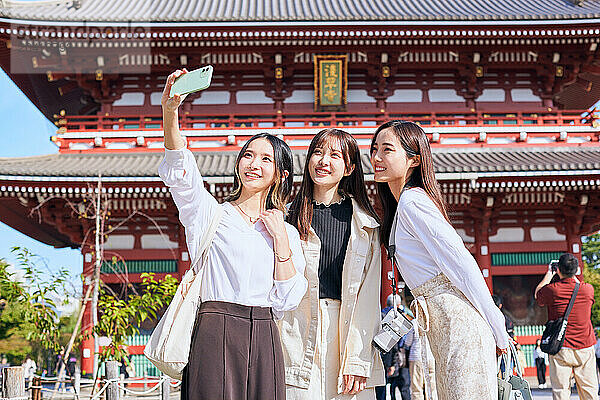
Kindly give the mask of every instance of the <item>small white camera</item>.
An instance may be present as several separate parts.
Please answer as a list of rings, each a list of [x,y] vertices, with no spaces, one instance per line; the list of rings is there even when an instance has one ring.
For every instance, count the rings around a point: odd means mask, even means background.
[[[386,353],[390,351],[395,344],[413,328],[412,322],[401,312],[393,307],[388,312],[382,321],[382,328],[375,336],[373,340],[373,345],[381,352]]]

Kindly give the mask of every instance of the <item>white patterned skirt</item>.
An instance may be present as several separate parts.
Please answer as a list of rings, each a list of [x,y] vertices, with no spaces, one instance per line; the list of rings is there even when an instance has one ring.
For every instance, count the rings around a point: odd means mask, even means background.
[[[439,400],[498,400],[496,344],[491,329],[485,320],[459,289],[452,284],[445,275],[441,274],[412,290],[415,300],[413,305],[422,333],[429,328],[426,334],[435,360],[436,386]]]

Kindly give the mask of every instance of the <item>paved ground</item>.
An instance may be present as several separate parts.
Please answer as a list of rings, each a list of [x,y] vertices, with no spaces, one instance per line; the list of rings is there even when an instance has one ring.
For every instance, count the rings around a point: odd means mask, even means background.
[[[533,399],[536,400],[548,400],[552,399],[552,393],[551,389],[540,390],[538,389],[532,389]],[[579,399],[578,395],[572,393],[571,398],[572,399]]]
[[[535,388],[533,389],[532,390],[533,400],[551,400],[552,398],[552,394],[551,389],[546,389],[542,390]],[[571,400],[578,400],[579,398],[576,393],[571,395]],[[401,399],[400,394],[401,393],[397,392],[396,399],[399,400]],[[387,400],[391,399],[388,392]]]

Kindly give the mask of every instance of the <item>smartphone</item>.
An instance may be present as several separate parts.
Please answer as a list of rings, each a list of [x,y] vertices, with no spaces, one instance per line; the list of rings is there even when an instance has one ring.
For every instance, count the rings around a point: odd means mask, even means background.
[[[203,90],[209,87],[212,79],[213,67],[209,65],[189,72],[177,78],[171,87],[169,97],[172,97],[176,94],[183,95]]]

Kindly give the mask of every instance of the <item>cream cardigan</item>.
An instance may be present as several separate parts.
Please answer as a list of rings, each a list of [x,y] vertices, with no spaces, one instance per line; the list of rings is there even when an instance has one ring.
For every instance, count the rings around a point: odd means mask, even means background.
[[[380,298],[381,272],[381,251],[377,221],[363,211],[353,198],[353,213],[350,236],[345,258],[342,277],[342,297],[339,324],[341,369],[338,373],[338,392],[342,392],[342,383],[343,375],[355,375],[367,377],[367,387],[385,385],[384,369],[379,353],[372,345],[373,336],[379,331],[381,325]],[[321,242],[311,228],[307,241],[301,241],[306,262],[305,275],[309,283],[309,288],[296,310],[285,312],[283,319],[278,322],[284,355],[286,374],[286,384],[308,389],[314,357],[318,326],[319,304],[319,292],[318,271]]]

